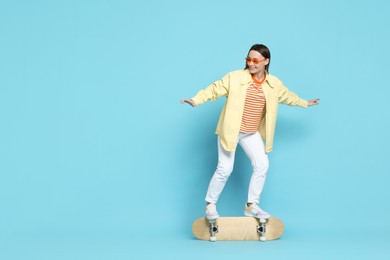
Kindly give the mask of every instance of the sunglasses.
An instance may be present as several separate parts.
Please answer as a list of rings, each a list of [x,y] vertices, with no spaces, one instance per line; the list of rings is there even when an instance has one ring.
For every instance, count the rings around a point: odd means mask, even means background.
[[[265,59],[260,60],[255,58],[253,59],[249,57],[246,57],[245,59],[247,63],[253,62],[253,64],[257,65],[258,64],[262,61],[267,60]]]

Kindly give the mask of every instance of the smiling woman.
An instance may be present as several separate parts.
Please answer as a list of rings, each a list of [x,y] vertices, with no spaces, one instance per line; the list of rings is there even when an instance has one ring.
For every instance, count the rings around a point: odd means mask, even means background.
[[[269,49],[264,45],[260,44],[256,44],[251,47],[248,54],[248,57],[246,57],[246,64],[245,69],[249,69],[249,72],[253,75],[259,80],[262,79],[264,80],[265,76],[265,70],[268,74],[268,71],[271,59],[271,55]]]
[[[268,153],[272,151],[273,138],[275,130],[278,103],[294,106],[306,107],[318,104],[318,99],[307,101],[298,97],[295,93],[288,90],[279,79],[268,72],[271,57],[269,49],[265,45],[255,44],[250,49],[246,58],[246,65],[244,69],[231,72],[221,79],[213,83],[205,89],[198,92],[193,98],[181,100],[181,103],[187,103],[194,107],[210,100],[212,101],[222,96],[228,97],[225,105],[221,113],[216,132],[218,136],[218,163],[217,168],[210,182],[206,197],[206,218],[212,220],[220,218],[216,208],[216,204],[233,169],[236,147],[239,142],[251,162],[253,168],[244,215],[268,220],[272,215],[259,207],[261,195],[269,166]]]

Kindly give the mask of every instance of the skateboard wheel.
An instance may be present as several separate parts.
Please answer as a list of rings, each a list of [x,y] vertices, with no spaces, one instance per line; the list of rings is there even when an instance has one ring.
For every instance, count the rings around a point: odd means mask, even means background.
[[[262,223],[266,223],[267,221],[267,219],[259,219],[259,222]]]
[[[216,237],[210,237],[210,240],[211,242],[215,242],[217,240]]]
[[[266,237],[260,237],[259,239],[260,241],[265,242],[267,240]]]

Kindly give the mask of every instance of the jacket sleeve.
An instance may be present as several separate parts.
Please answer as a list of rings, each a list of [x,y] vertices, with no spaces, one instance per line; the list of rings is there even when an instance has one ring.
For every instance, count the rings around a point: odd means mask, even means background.
[[[227,95],[229,91],[230,81],[230,74],[225,75],[221,80],[216,81],[204,89],[198,92],[192,99],[195,103],[197,105],[203,104],[204,103],[208,101],[214,101],[218,98],[222,96],[226,96]]]
[[[278,97],[279,103],[286,104],[290,106],[294,106],[307,107],[308,105],[308,101],[300,98],[298,95],[291,91],[286,87],[284,85],[282,82],[278,82],[281,84],[278,84]]]

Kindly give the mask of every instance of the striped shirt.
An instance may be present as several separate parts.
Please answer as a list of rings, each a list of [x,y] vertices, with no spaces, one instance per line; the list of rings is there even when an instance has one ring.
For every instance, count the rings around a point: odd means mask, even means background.
[[[258,130],[260,122],[265,113],[266,100],[261,84],[264,82],[260,82],[252,76],[253,82],[247,89],[241,125],[240,132],[247,133],[254,133]]]

